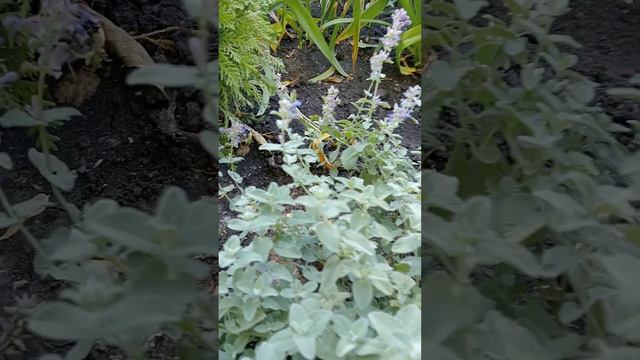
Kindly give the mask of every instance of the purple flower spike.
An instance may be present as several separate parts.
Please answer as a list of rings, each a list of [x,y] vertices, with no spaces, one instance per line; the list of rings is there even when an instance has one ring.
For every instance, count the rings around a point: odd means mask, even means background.
[[[387,32],[381,41],[385,50],[389,50],[395,47],[399,44],[401,35],[406,27],[410,26],[411,21],[405,9],[396,9],[392,17],[392,26],[387,29]]]

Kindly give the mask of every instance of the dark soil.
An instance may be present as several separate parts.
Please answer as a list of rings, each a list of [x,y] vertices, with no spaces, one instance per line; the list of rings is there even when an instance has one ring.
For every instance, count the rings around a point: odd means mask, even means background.
[[[573,51],[580,58],[576,70],[587,76],[591,80],[600,84],[596,102],[617,122],[623,123],[627,120],[640,118],[640,105],[634,102],[611,97],[605,94],[606,88],[630,86],[628,82],[631,77],[640,72],[640,34],[638,30],[640,26],[640,3],[626,4],[623,0],[601,1],[572,1],[573,10],[568,14],[557,20],[554,32],[568,34],[584,47]]]
[[[79,173],[75,187],[67,196],[69,201],[80,207],[101,198],[111,198],[124,205],[151,211],[164,188],[171,186],[182,187],[192,199],[214,195],[217,190],[217,163],[195,142],[174,138],[160,131],[157,122],[158,114],[169,106],[168,101],[160,101],[153,89],[128,87],[125,82],[128,71],[118,59],[112,57],[99,72],[100,83],[95,94],[77,108],[84,116],[72,120],[54,132],[61,138],[56,155]],[[89,2],[93,8],[127,31],[138,34],[150,32],[177,25],[180,30],[164,34],[160,37],[175,42],[173,49],[160,49],[150,42],[142,42],[149,53],[159,62],[189,64],[191,61],[186,40],[193,26],[182,9],[179,0],[166,0],[152,1],[110,0]],[[33,250],[26,240],[19,234],[0,242],[0,315],[3,320],[11,319],[3,307],[15,305],[15,297],[34,296],[39,301],[55,298],[62,285],[49,279],[40,279],[32,269]],[[22,131],[3,129],[1,149],[13,157],[15,168],[9,173],[2,173],[2,184],[12,203],[26,200],[41,192],[50,194],[50,189],[26,158],[27,149],[34,146],[34,139]],[[199,93],[189,89],[175,91],[176,107],[175,116],[181,129],[195,133],[203,128],[203,120],[194,118],[193,110],[202,106]],[[10,351],[0,352],[0,359],[35,359],[47,352],[63,352],[69,345],[44,340],[15,328],[18,339],[26,345],[26,350],[9,355]],[[45,237],[58,227],[68,225],[68,221],[61,209],[53,208],[28,221],[27,225],[37,237]],[[171,343],[159,339],[151,354],[156,359],[172,359]],[[111,348],[96,346],[89,359],[120,359],[125,358]],[[9,346],[7,350],[19,350],[14,346]]]
[[[373,53],[373,49],[361,49],[357,60],[356,71],[351,79],[341,78],[342,82],[338,83],[332,82],[310,83],[309,80],[326,71],[329,65],[327,60],[315,46],[299,48],[297,40],[285,39],[280,45],[277,56],[285,62],[286,73],[282,74],[282,81],[295,80],[295,85],[289,87],[289,91],[296,91],[298,100],[302,102],[300,109],[305,115],[322,114],[322,96],[326,95],[328,87],[333,86],[339,90],[342,103],[336,110],[336,118],[347,118],[354,108],[350,103],[359,99],[364,95],[363,91],[369,88],[370,83],[366,80],[370,71],[369,59]],[[274,164],[270,153],[258,150],[257,146],[253,146],[242,162],[238,164],[237,172],[244,177],[243,185],[265,188],[272,182],[283,184],[290,180],[288,176]],[[387,64],[384,69],[386,77],[379,92],[389,104],[399,103],[405,90],[420,83],[419,75],[407,76],[401,74],[393,64]],[[404,145],[413,150],[418,150],[420,146],[420,125],[412,122],[406,122],[397,130],[403,139]],[[351,45],[344,43],[338,46],[337,57],[345,70],[351,74]],[[253,126],[258,132],[269,135],[278,131],[275,125],[276,118],[268,114],[263,120]],[[220,232],[221,240],[226,238],[226,223],[232,216],[226,200],[221,200],[220,205]],[[303,132],[303,124],[294,121],[292,128],[296,131]],[[278,98],[271,98],[271,110],[277,110]],[[221,177],[220,182],[223,187],[231,182],[229,177]],[[277,141],[276,139],[267,137],[267,141]]]

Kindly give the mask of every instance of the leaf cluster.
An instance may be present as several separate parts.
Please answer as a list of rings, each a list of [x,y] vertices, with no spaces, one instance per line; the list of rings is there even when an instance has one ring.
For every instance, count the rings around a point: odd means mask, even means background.
[[[211,256],[217,247],[217,203],[207,198],[189,202],[184,191],[176,188],[166,189],[153,215],[121,205],[112,200],[104,199],[80,209],[66,201],[62,193],[72,191],[77,175],[45,145],[41,152],[33,148],[28,151],[28,158],[50,184],[55,203],[45,194],[38,194],[32,199],[11,205],[3,189],[0,185],[0,227],[14,233],[19,231],[36,251],[34,266],[37,274],[64,281],[65,287],[58,299],[41,303],[28,313],[27,326],[31,332],[50,339],[71,341],[75,344],[65,356],[49,354],[44,359],[85,359],[96,342],[104,342],[123,349],[131,359],[145,359],[150,338],[161,331],[176,341],[179,358],[206,359],[216,351],[216,305],[212,295],[204,285],[209,275],[209,267],[202,261],[204,257]],[[216,111],[217,94],[213,87],[217,73],[216,63],[206,58],[207,35],[189,40],[196,66],[160,65],[142,68],[133,72],[128,79],[129,84],[150,84],[169,87],[192,86],[202,91],[205,104],[203,115],[214,130],[203,131],[200,136],[203,146],[215,156],[217,148],[215,129],[218,117]],[[39,81],[30,106],[16,106],[3,113],[0,119],[0,126],[34,128],[43,139],[47,128],[82,115],[74,108],[50,106],[42,97],[46,77],[52,73],[51,62],[42,62],[37,69]],[[57,230],[42,240],[34,236],[25,225],[25,220],[54,205],[60,206],[69,216],[72,225]],[[203,35],[214,22],[209,16],[216,4],[208,0],[184,0],[185,8],[199,21]],[[6,152],[0,152],[0,165],[5,171],[13,168],[11,157]],[[52,36],[44,40],[44,57],[58,40]]]
[[[387,0],[359,1],[320,0],[316,2],[308,0],[280,0],[275,3],[275,20],[274,27],[278,33],[278,40],[289,34],[289,28],[295,31],[301,45],[305,40],[317,47],[327,59],[330,65],[328,70],[313,78],[312,81],[322,81],[337,72],[346,77],[346,72],[342,67],[336,57],[336,45],[346,40],[350,40],[352,44],[352,65],[355,71],[356,62],[360,48],[369,47],[375,47],[375,45],[364,43],[361,38],[361,31],[368,27],[370,31],[373,24],[390,25],[385,21],[379,20],[391,3]],[[398,6],[405,9],[411,18],[412,25],[402,36],[395,53],[396,63],[403,74],[411,74],[416,72],[418,66],[422,63],[421,56],[422,2],[415,0],[399,0]],[[320,11],[319,18],[312,17],[314,6],[318,6]],[[410,57],[411,61],[406,59]]]
[[[640,324],[637,314],[640,302],[633,275],[640,271],[639,220],[637,202],[640,198],[638,156],[616,140],[616,133],[630,131],[627,127],[613,122],[601,108],[592,105],[597,85],[572,69],[578,59],[565,49],[580,46],[571,37],[550,32],[555,19],[568,11],[568,1],[502,1],[510,13],[503,19],[481,13],[486,1],[468,0],[427,2],[427,51],[438,56],[425,79],[424,117],[428,133],[423,143],[427,151],[436,148],[450,155],[440,162],[443,171],[425,170],[424,249],[433,260],[424,282],[425,320],[429,325],[423,344],[429,354],[442,359],[630,359],[640,356]]]
[[[305,135],[295,134],[280,120],[283,142],[263,144],[260,149],[282,154],[284,163],[281,169],[289,175],[290,181],[284,184],[271,183],[267,189],[242,186],[243,179],[236,173],[228,172],[235,184],[220,190],[226,196],[236,189],[238,194],[231,198],[230,207],[236,214],[227,224],[233,233],[219,254],[220,271],[220,359],[284,360],[289,356],[298,359],[421,359],[420,280],[421,173],[385,120],[365,120],[359,116],[348,129],[354,134],[346,137],[334,133],[334,139],[348,143],[352,136],[361,135],[357,143],[337,150],[346,172],[317,175],[313,168],[322,164],[318,153],[307,146],[315,139],[311,128]],[[367,156],[378,150],[378,156]],[[283,109],[278,114],[288,116]],[[286,103],[287,95],[281,94]]]
[[[282,62],[271,54],[270,43],[274,40],[276,35],[269,21],[267,10],[269,5],[269,1],[233,0],[221,0],[219,6],[219,67],[220,109],[225,118],[227,127],[229,119],[236,119],[238,113],[245,109],[260,106],[262,113],[266,108],[269,99],[275,92],[274,78],[276,74],[284,69]]]

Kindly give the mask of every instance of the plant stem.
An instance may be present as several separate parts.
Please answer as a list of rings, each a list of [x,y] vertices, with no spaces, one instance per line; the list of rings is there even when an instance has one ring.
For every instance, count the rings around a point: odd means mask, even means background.
[[[1,185],[0,186],[0,203],[4,209],[7,214],[11,217],[17,219],[19,223],[19,228],[24,237],[28,240],[36,252],[40,253],[40,254],[48,266],[54,266],[46,256],[44,251],[33,234],[25,227],[22,219],[15,212],[11,206]]]
[[[37,87],[37,93],[32,102],[35,120],[40,123],[44,123],[44,90],[47,73],[45,69],[40,68]],[[45,164],[48,171],[52,172],[50,160],[50,150],[47,141],[47,134],[45,126],[42,125],[37,127],[40,143],[45,154]],[[66,211],[73,222],[76,223],[77,219],[75,214],[71,209],[71,207],[57,187],[54,184],[50,183],[54,196],[62,208]],[[44,63],[47,64],[50,53],[47,52],[41,56],[46,56]]]

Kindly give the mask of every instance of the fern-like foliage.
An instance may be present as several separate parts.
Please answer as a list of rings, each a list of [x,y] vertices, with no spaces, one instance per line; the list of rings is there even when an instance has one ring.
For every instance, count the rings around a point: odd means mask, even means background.
[[[272,77],[275,72],[282,71],[284,67],[281,60],[271,55],[270,44],[274,39],[276,35],[269,20],[267,10],[271,0],[221,0],[219,4],[219,58],[220,80],[220,110],[227,120],[234,118],[236,113],[246,108],[252,108],[260,105],[264,107],[275,90],[274,82]]]

